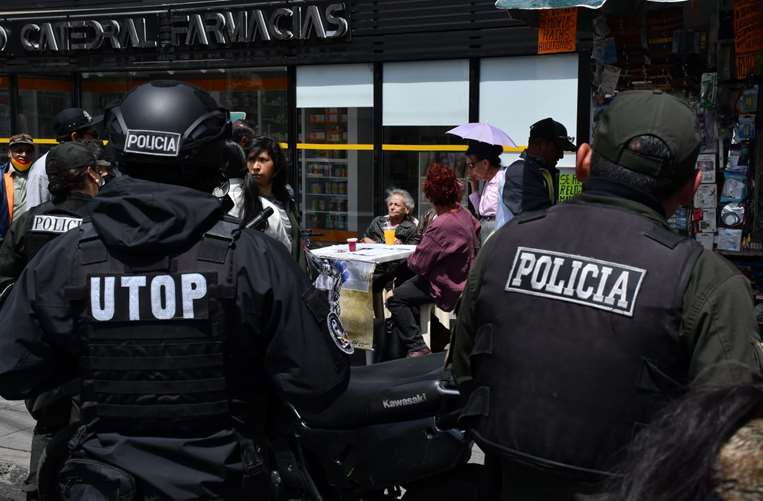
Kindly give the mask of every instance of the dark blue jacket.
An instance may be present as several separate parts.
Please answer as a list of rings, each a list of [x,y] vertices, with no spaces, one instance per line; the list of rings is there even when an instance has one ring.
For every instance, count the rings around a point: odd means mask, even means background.
[[[525,212],[547,209],[556,203],[558,188],[558,169],[550,168],[538,157],[523,152],[520,159],[511,164],[506,170],[506,177],[502,194],[503,202],[515,216]]]

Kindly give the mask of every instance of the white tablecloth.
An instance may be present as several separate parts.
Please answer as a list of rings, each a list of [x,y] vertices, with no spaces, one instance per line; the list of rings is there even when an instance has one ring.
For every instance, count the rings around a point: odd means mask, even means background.
[[[415,251],[416,245],[394,245],[358,243],[356,252],[349,252],[348,244],[345,243],[317,249],[310,250],[315,256],[334,260],[357,261],[379,264],[399,260],[405,259]]]

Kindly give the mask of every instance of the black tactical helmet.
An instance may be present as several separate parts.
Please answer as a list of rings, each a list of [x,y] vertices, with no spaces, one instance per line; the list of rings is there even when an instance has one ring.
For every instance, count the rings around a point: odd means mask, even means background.
[[[207,191],[214,187],[215,181],[224,165],[225,141],[231,136],[231,126],[227,110],[221,108],[209,94],[189,84],[176,81],[154,81],[142,85],[129,92],[119,104],[107,109],[105,119],[105,132],[114,152],[115,160],[120,171],[131,176],[155,181],[188,186]]]

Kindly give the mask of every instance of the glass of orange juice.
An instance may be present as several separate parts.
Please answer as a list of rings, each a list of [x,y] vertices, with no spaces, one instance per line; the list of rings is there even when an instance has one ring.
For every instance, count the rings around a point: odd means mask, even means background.
[[[385,226],[383,230],[384,232],[384,237],[386,246],[387,245],[393,245],[395,241],[395,228],[390,226]]]

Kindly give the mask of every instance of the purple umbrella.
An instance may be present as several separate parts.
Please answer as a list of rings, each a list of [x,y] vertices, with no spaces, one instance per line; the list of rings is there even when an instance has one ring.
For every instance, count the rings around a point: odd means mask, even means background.
[[[517,147],[516,143],[503,131],[487,123],[469,123],[457,127],[446,132],[460,137],[466,139],[478,141],[494,145]]]

